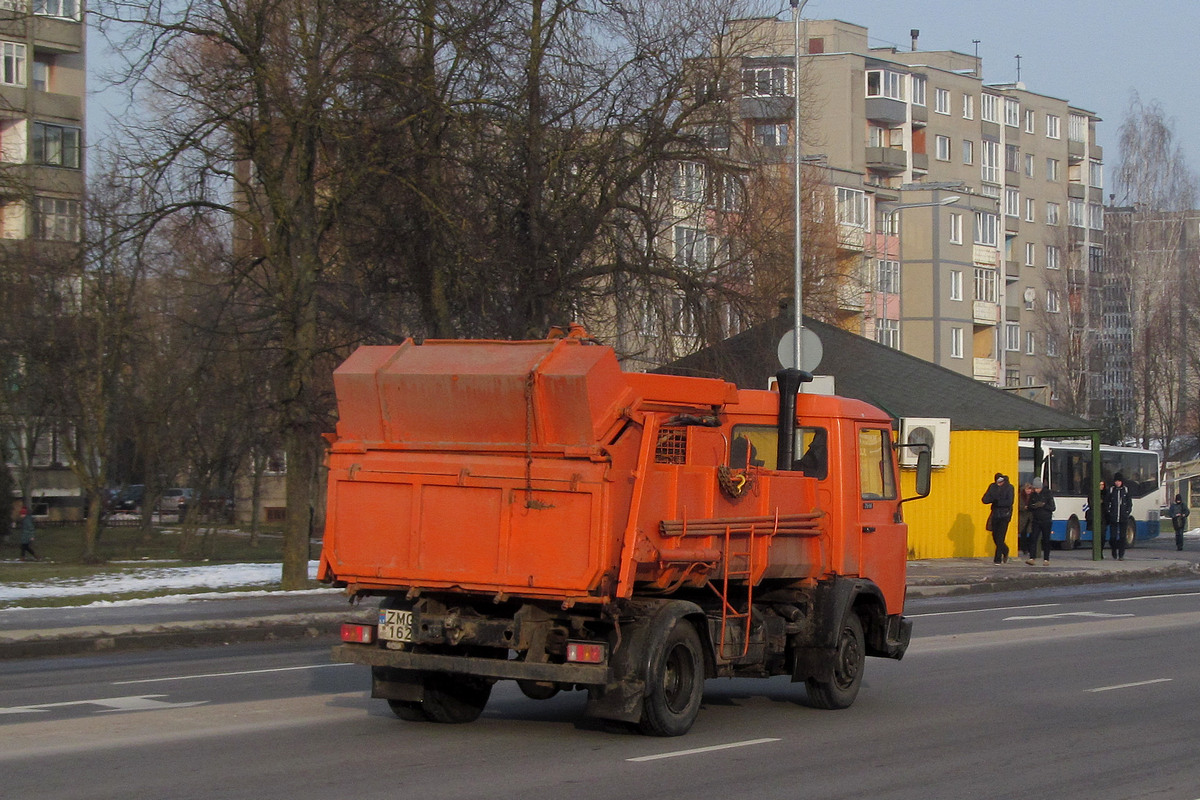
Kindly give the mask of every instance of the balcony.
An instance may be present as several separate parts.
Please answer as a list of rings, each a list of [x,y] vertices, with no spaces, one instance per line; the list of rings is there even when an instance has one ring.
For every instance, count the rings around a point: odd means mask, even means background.
[[[1011,260],[1005,260],[1005,278],[1007,283],[1011,283],[1020,279],[1020,267],[1017,261]]]
[[[887,147],[867,147],[866,152],[866,168],[878,171],[899,173],[907,169],[908,165],[907,152],[903,149]]]
[[[790,119],[792,115],[792,98],[785,96],[778,96],[774,97],[742,97],[739,102],[739,112],[741,117],[747,119]]]
[[[981,266],[996,267],[999,263],[999,252],[997,248],[992,246],[975,244],[973,247],[973,264]]]
[[[973,320],[976,325],[997,325],[1000,321],[1000,305],[994,302],[975,300],[973,303]]]
[[[1082,161],[1085,157],[1087,148],[1084,142],[1068,140],[1068,158],[1071,163]]]
[[[866,233],[864,228],[854,225],[838,224],[838,244],[841,249],[859,252],[865,250]]]
[[[927,125],[928,121],[928,111],[927,107],[913,104],[911,108],[912,124],[916,127],[922,127]]]
[[[992,383],[998,383],[1000,379],[1000,364],[999,360],[991,358],[973,358],[973,376],[977,381]]]
[[[1082,183],[1072,182],[1067,184],[1068,197],[1074,199],[1082,199],[1086,197],[1086,188]]]
[[[865,104],[865,115],[867,119],[884,122],[894,125],[902,124],[908,121],[908,104],[903,101],[882,97],[868,97]]]
[[[929,157],[927,153],[912,153],[912,167],[916,170],[928,171],[929,165]]]

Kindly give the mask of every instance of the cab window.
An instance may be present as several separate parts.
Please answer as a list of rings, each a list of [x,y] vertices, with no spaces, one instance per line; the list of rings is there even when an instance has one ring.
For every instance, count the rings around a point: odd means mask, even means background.
[[[776,426],[737,425],[733,429],[730,450],[729,467],[736,469],[745,469],[750,465],[774,471],[777,467],[778,433]],[[796,431],[796,438],[794,470],[803,472],[806,476],[824,480],[828,473],[828,436],[825,428],[811,427],[798,427]]]
[[[861,498],[865,500],[896,499],[896,483],[892,460],[889,433],[882,429],[860,429],[858,437],[859,445],[858,449]]]

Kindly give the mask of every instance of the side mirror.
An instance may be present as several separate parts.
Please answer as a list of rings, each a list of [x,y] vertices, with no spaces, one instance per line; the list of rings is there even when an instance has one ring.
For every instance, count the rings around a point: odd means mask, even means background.
[[[931,475],[932,457],[931,452],[927,447],[919,451],[917,455],[917,463],[915,487],[919,498],[923,498],[929,496],[931,489]]]

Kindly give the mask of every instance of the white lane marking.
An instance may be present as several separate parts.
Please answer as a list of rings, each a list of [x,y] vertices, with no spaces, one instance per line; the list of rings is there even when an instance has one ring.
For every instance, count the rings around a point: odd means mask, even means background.
[[[251,670],[178,676],[169,676],[153,678],[121,681],[113,682],[113,685],[127,685],[214,678],[240,676],[325,668],[332,667],[355,666],[348,663],[330,663],[277,668],[268,668]]]
[[[1094,688],[1085,690],[1086,692],[1095,693],[1137,687],[1154,684],[1168,682],[1174,679],[1168,678],[1155,679],[1105,687]]]
[[[1156,595],[1150,595],[1120,598],[1112,598],[1106,599],[1106,602],[1121,602],[1141,600],[1147,600],[1173,598],[1180,597],[1192,597],[1200,595],[1200,592],[1193,592],[1189,593],[1172,593]]]
[[[191,707],[205,704],[209,701],[198,701],[173,703],[157,699],[167,695],[144,695],[51,703],[5,708],[0,708],[0,715],[34,713],[46,712],[51,709],[73,706],[100,706],[100,713],[157,710]]]
[[[914,614],[904,615],[910,618],[919,618],[943,616],[980,613],[998,611],[1022,610],[1026,609],[1056,607],[1061,604],[1056,603],[1049,603],[1045,604],[1037,604],[1024,606],[1006,607],[993,607],[941,612],[934,612],[922,614]]]
[[[631,762],[644,762],[675,757],[684,756],[755,745],[781,741],[777,738],[763,738],[757,739],[685,750],[625,759]]]
[[[1035,620],[1054,619],[1068,617],[1107,618],[1132,617],[1137,615],[1131,613],[1121,614],[1111,614],[1099,612],[1079,611],[1081,612],[1064,612],[1052,614],[1029,616],[1019,616],[1007,617],[1002,621],[1020,621]]]

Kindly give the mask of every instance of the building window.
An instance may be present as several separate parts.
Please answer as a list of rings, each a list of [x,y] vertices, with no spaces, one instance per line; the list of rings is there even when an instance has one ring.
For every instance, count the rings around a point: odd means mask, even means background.
[[[1005,170],[1008,172],[1017,173],[1020,169],[1020,151],[1018,145],[1007,144],[1005,147]]]
[[[1025,266],[1036,266],[1036,245],[1031,242],[1025,244]]]
[[[925,77],[913,75],[911,79],[912,81],[912,104],[918,106],[926,107],[926,93],[927,81]]]
[[[899,321],[893,319],[881,318],[876,320],[875,329],[875,341],[893,349],[899,349],[900,345],[900,340]]]
[[[942,88],[935,88],[935,104],[934,109],[936,113],[950,115],[950,91]]]
[[[935,156],[937,160],[944,161],[949,161],[951,157],[951,141],[950,137],[938,134],[935,138]]]
[[[997,303],[997,274],[995,269],[975,267],[975,283],[974,300],[987,303]]]
[[[1088,129],[1087,118],[1081,115],[1075,114],[1069,114],[1068,119],[1068,134],[1069,140],[1075,142],[1086,143]]]
[[[57,17],[75,20],[79,20],[79,5],[77,0],[34,0],[33,7],[35,15]]]
[[[1059,160],[1052,158],[1046,158],[1046,180],[1051,181],[1059,181]]]
[[[951,350],[950,354],[952,358],[963,358],[963,329],[960,327],[952,327],[950,332],[951,334]]]
[[[1011,352],[1019,352],[1020,346],[1020,327],[1018,323],[1012,322],[1007,322],[1005,326],[1005,350]]]
[[[1060,264],[1061,250],[1059,246],[1053,245],[1047,245],[1045,250],[1046,254],[1046,267],[1049,269],[1060,269]]]
[[[675,261],[677,266],[685,268],[702,268],[710,265],[716,249],[716,240],[714,236],[709,235],[702,229],[681,225],[676,225],[674,230],[675,248]]]
[[[1034,173],[1035,156],[1031,154],[1026,154],[1024,160],[1024,173],[1026,177],[1033,177]]]
[[[1083,227],[1084,223],[1084,204],[1082,200],[1072,199],[1068,199],[1068,225],[1075,227]]]
[[[793,69],[785,67],[743,68],[743,95],[750,97],[770,97],[793,96]]]
[[[955,301],[961,301],[963,298],[963,274],[961,270],[950,270],[950,300]]]
[[[754,141],[756,145],[766,147],[785,146],[788,141],[788,123],[759,123],[754,125]]]
[[[79,128],[46,124],[35,121],[33,125],[32,160],[36,164],[66,167],[78,169],[80,165],[81,132]]]
[[[1046,311],[1052,313],[1057,313],[1060,311],[1059,298],[1058,293],[1052,289],[1048,289],[1046,293]]]
[[[1020,195],[1019,190],[1011,188],[1005,188],[1005,215],[1009,217],[1019,218],[1020,214]]]
[[[962,98],[962,117],[965,119],[973,119],[974,115],[974,97],[970,94],[964,94]]]
[[[1025,351],[1026,355],[1035,355],[1035,334],[1032,332],[1026,332],[1025,341],[1026,344]]]
[[[981,97],[980,116],[983,121],[998,123],[999,121],[998,109],[1000,97],[987,93],[983,93]]]
[[[1060,119],[1057,115],[1047,114],[1046,117],[1046,137],[1052,139],[1060,139]]]
[[[704,165],[696,162],[680,162],[677,169],[674,190],[674,197],[678,200],[689,202],[700,203],[704,201],[706,189],[706,173]]]
[[[1102,188],[1104,184],[1103,181],[1103,163],[1097,160],[1089,160],[1089,186],[1097,188]]]
[[[1035,222],[1035,200],[1027,197],[1025,205],[1025,220],[1029,222]]]
[[[721,210],[726,211],[739,211],[743,207],[744,187],[740,176],[733,173],[723,173],[721,180]]]
[[[1102,205],[1097,203],[1092,203],[1088,205],[1089,227],[1094,230],[1103,230],[1104,224],[1104,210]]]
[[[877,260],[877,291],[890,294],[898,294],[900,290],[900,262],[891,260]]]
[[[12,42],[0,42],[3,58],[2,72],[0,72],[0,84],[22,87],[26,85],[26,45]]]
[[[1089,271],[1093,273],[1103,273],[1103,248],[1096,246],[1089,246],[1088,263]]]
[[[861,228],[866,226],[866,206],[865,191],[841,187],[837,187],[836,197],[837,201],[837,219],[839,223]]]
[[[905,75],[889,70],[871,70],[866,73],[866,97],[884,97],[899,100],[904,100],[903,88]]]
[[[1060,204],[1049,202],[1045,204],[1046,212],[1046,224],[1051,225],[1058,225],[1060,222]]]
[[[969,165],[973,164],[973,151],[974,149],[972,140],[962,140],[962,160],[964,165]]]
[[[1020,123],[1020,110],[1019,103],[1015,98],[1004,98],[1004,121],[1007,127],[1019,127]]]
[[[1026,109],[1024,116],[1025,125],[1024,126],[1026,132],[1031,134],[1035,132],[1036,124],[1035,126],[1036,112],[1030,109]]]
[[[1048,334],[1046,337],[1046,355],[1053,358],[1059,356],[1057,342],[1055,337]]]
[[[76,242],[80,241],[80,204],[78,200],[47,197],[37,197],[37,238],[48,240]]]
[[[962,244],[962,215],[959,213],[951,213],[949,221],[949,242],[956,244]]]
[[[975,223],[975,244],[994,247],[997,245],[998,216],[989,212],[977,211],[974,213]]]

